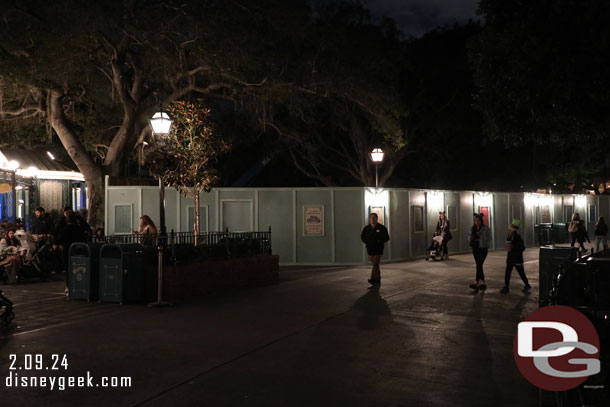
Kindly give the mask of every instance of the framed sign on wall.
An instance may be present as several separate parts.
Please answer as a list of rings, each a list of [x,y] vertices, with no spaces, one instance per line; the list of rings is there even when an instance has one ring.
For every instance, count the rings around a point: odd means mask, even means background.
[[[303,205],[303,236],[324,236],[324,205]]]
[[[480,208],[480,213],[483,217],[483,221],[484,225],[489,227],[489,222],[490,208],[485,206],[481,207]]]

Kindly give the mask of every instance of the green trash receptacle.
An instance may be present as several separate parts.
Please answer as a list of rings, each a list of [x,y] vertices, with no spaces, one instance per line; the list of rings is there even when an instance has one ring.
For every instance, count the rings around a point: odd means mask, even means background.
[[[99,298],[100,302],[114,302],[118,303],[143,301],[145,290],[143,251],[143,247],[139,244],[104,244],[100,250],[99,277],[99,283],[100,291]]]
[[[557,244],[570,243],[568,230],[567,226],[569,226],[565,223],[554,223],[553,226],[553,235],[554,243]]]
[[[566,269],[577,257],[578,253],[576,248],[570,247],[541,247],[539,251],[539,306],[544,306],[549,305],[551,289],[553,284],[553,280],[559,272],[561,268]]]
[[[548,246],[554,244],[553,233],[553,224],[540,224],[535,226],[535,230],[537,233],[539,246]]]
[[[99,256],[100,244],[74,243],[69,248],[68,280],[69,292],[68,298],[71,300],[76,299],[84,299],[90,301],[94,301],[98,299],[98,282]]]

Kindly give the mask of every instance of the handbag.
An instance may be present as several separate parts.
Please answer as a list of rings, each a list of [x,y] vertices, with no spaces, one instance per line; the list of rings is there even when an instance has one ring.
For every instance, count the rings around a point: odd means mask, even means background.
[[[579,224],[579,222],[577,221],[571,221],[568,228],[568,232],[569,232],[573,233],[578,232]]]

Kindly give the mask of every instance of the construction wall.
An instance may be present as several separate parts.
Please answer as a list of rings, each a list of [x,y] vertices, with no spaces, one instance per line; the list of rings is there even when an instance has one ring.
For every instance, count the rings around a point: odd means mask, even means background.
[[[320,265],[343,265],[366,264],[366,251],[360,241],[360,233],[371,211],[377,212],[392,236],[384,254],[384,261],[400,261],[423,257],[433,235],[440,210],[445,210],[450,218],[453,238],[449,244],[450,253],[469,252],[468,236],[475,212],[484,212],[493,236],[492,249],[504,250],[507,227],[514,217],[522,220],[522,233],[528,246],[535,246],[538,242],[536,225],[543,223],[565,223],[575,210],[585,219],[591,236],[594,222],[598,216],[610,217],[610,196],[580,195],[547,195],[512,193],[492,193],[469,191],[441,191],[406,189],[331,188],[219,188],[200,196],[201,231],[265,231],[272,227],[274,253],[279,255],[281,264]],[[105,222],[107,235],[129,233],[138,229],[140,215],[148,214],[159,227],[159,188],[149,186],[118,186],[106,185]],[[194,199],[181,196],[175,189],[167,188],[165,194],[167,231],[183,232],[193,230]]]

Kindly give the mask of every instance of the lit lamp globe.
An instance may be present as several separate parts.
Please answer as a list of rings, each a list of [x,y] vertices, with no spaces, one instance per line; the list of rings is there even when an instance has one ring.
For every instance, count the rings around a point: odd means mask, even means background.
[[[371,158],[374,163],[378,164],[382,162],[384,157],[384,152],[379,148],[375,148],[371,153]]]
[[[163,112],[164,111],[159,111],[153,115],[153,116],[149,121],[153,134],[158,135],[165,135],[169,134],[171,127],[172,121],[167,113]]]

